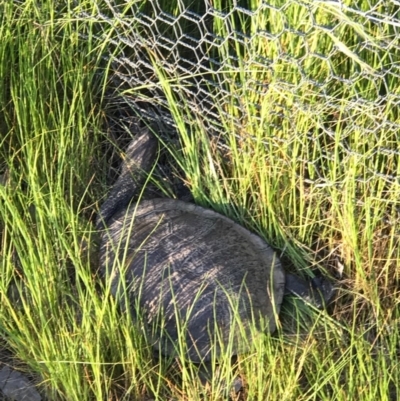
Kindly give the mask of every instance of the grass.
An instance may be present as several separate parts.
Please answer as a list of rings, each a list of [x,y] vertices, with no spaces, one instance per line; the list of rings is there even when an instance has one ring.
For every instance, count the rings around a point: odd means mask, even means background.
[[[189,93],[191,76],[173,73],[163,66],[163,52],[143,46],[143,53],[153,64],[154,83],[121,88],[121,99],[133,96],[161,108],[167,106],[179,134],[179,145],[166,141],[174,173],[186,181],[196,202],[227,215],[263,237],[281,253],[289,269],[309,276],[316,267],[334,276],[344,267],[337,298],[328,312],[316,312],[296,301],[288,302],[277,334],[255,338],[252,351],[238,358],[238,370],[249,386],[241,397],[250,400],[280,399],[285,400],[394,400],[398,398],[399,368],[399,209],[400,187],[398,91],[399,83],[395,70],[400,52],[392,40],[397,31],[391,21],[377,23],[354,9],[368,10],[368,2],[359,1],[353,9],[340,9],[332,3],[270,1],[270,7],[250,15],[238,10],[225,19],[216,14],[208,23],[218,37],[229,39],[209,52],[228,61],[212,76],[221,90],[209,86],[218,120],[213,120],[199,107],[195,108]],[[119,57],[122,50],[129,54],[129,40],[139,25],[122,23],[105,2],[97,2],[110,20],[104,21],[97,14],[96,4],[89,0],[75,6],[43,1],[40,7],[31,2],[3,2],[0,6],[0,141],[2,183],[0,187],[1,268],[0,281],[0,342],[15,358],[15,365],[33,375],[43,395],[49,400],[168,399],[197,400],[202,390],[183,354],[179,359],[184,371],[180,376],[165,361],[152,358],[140,326],[119,310],[107,286],[96,273],[96,237],[92,220],[108,188],[110,163],[120,154],[105,138],[121,143],[110,122],[112,105],[107,95],[113,87],[111,55]],[[223,358],[221,380],[215,378],[205,399],[224,399],[223,380],[231,380],[227,357]],[[257,35],[249,42],[232,32],[232,27],[255,35],[260,25],[275,36]],[[374,12],[394,16],[395,11],[379,3]],[[180,5],[169,1],[169,14],[177,15]],[[129,6],[122,10],[126,22],[133,18]],[[214,8],[225,10],[231,5],[219,1]],[[188,18],[184,29],[197,35]],[[274,60],[270,68],[259,60]],[[149,99],[154,90],[163,97]],[[247,8],[258,10],[255,1]],[[150,12],[143,2],[141,12]]]

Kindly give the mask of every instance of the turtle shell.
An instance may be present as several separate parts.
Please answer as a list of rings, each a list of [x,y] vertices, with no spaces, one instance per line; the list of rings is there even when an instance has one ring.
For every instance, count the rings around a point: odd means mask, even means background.
[[[111,293],[136,316],[138,307],[145,317],[153,346],[164,354],[174,355],[183,337],[187,355],[194,363],[211,359],[211,348],[218,354],[230,343],[232,355],[246,351],[248,347],[242,339],[249,334],[252,326],[260,333],[271,332],[276,329],[276,320],[284,294],[285,275],[277,256],[267,243],[230,219],[206,208],[173,199],[153,199],[130,205],[114,215],[102,235],[100,269],[111,281]],[[239,331],[238,318],[242,327]]]

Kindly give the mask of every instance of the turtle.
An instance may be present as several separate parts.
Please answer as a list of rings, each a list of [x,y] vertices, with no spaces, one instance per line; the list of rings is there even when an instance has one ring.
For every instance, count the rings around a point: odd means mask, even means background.
[[[285,295],[294,294],[320,308],[331,299],[332,287],[330,281],[311,283],[295,275],[286,273],[275,250],[260,237],[229,218],[217,212],[192,203],[170,198],[137,199],[147,175],[155,163],[159,142],[155,135],[148,129],[144,129],[134,137],[128,146],[119,177],[99,210],[95,227],[101,233],[99,270],[102,276],[111,281],[110,287],[112,295],[117,298],[124,310],[130,310],[135,317],[139,307],[151,332],[150,339],[155,350],[165,355],[175,355],[177,350],[178,337],[183,335],[187,356],[190,361],[199,363],[211,361],[213,349],[219,357],[230,340],[233,345],[230,349],[232,356],[246,352],[251,341],[243,342],[241,338],[250,336],[254,332],[262,334],[275,331],[282,301]],[[238,329],[237,319],[239,319],[242,331]]]

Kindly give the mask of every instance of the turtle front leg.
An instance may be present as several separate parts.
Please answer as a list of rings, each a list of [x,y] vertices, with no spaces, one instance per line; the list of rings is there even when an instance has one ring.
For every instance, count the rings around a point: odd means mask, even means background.
[[[220,368],[217,364],[216,367],[212,362],[209,361],[198,364],[198,376],[203,386],[207,388],[213,380],[217,380],[219,375],[221,375]],[[232,393],[236,395],[243,387],[243,380],[239,375],[235,375],[230,383],[226,383],[226,379],[219,379],[223,381],[223,388],[227,396],[231,395]]]

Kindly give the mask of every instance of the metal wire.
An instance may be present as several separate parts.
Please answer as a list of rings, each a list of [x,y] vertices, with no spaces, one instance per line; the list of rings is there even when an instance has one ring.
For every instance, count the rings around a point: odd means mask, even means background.
[[[159,120],[173,127],[174,123],[168,110],[168,104],[157,77],[158,72],[151,54],[156,57],[158,65],[177,85],[172,85],[179,105],[193,115],[201,115],[202,125],[212,134],[223,136],[228,122],[238,135],[252,135],[255,123],[263,129],[269,146],[295,142],[300,132],[311,143],[325,144],[314,159],[306,160],[316,171],[314,178],[306,178],[315,185],[332,185],[328,177],[319,170],[322,158],[334,159],[332,143],[338,143],[343,157],[365,157],[365,152],[397,163],[400,155],[400,92],[398,83],[400,76],[400,3],[388,0],[369,1],[367,10],[347,5],[339,1],[276,0],[260,1],[251,9],[234,0],[222,11],[213,6],[213,1],[193,2],[187,7],[182,0],[172,2],[150,1],[119,1],[106,0],[95,13],[79,13],[80,17],[89,18],[102,26],[112,27],[112,35],[107,33],[116,86],[132,90],[123,98],[143,117]],[[379,176],[389,183],[399,185],[399,177],[394,166],[387,171],[380,165],[370,176]],[[299,116],[306,116],[312,123],[301,127]],[[99,40],[105,40],[101,28],[98,33]],[[369,176],[358,177],[361,182],[369,181]],[[161,8],[168,3],[173,3],[169,10]],[[384,135],[387,140],[382,144],[380,138]]]

